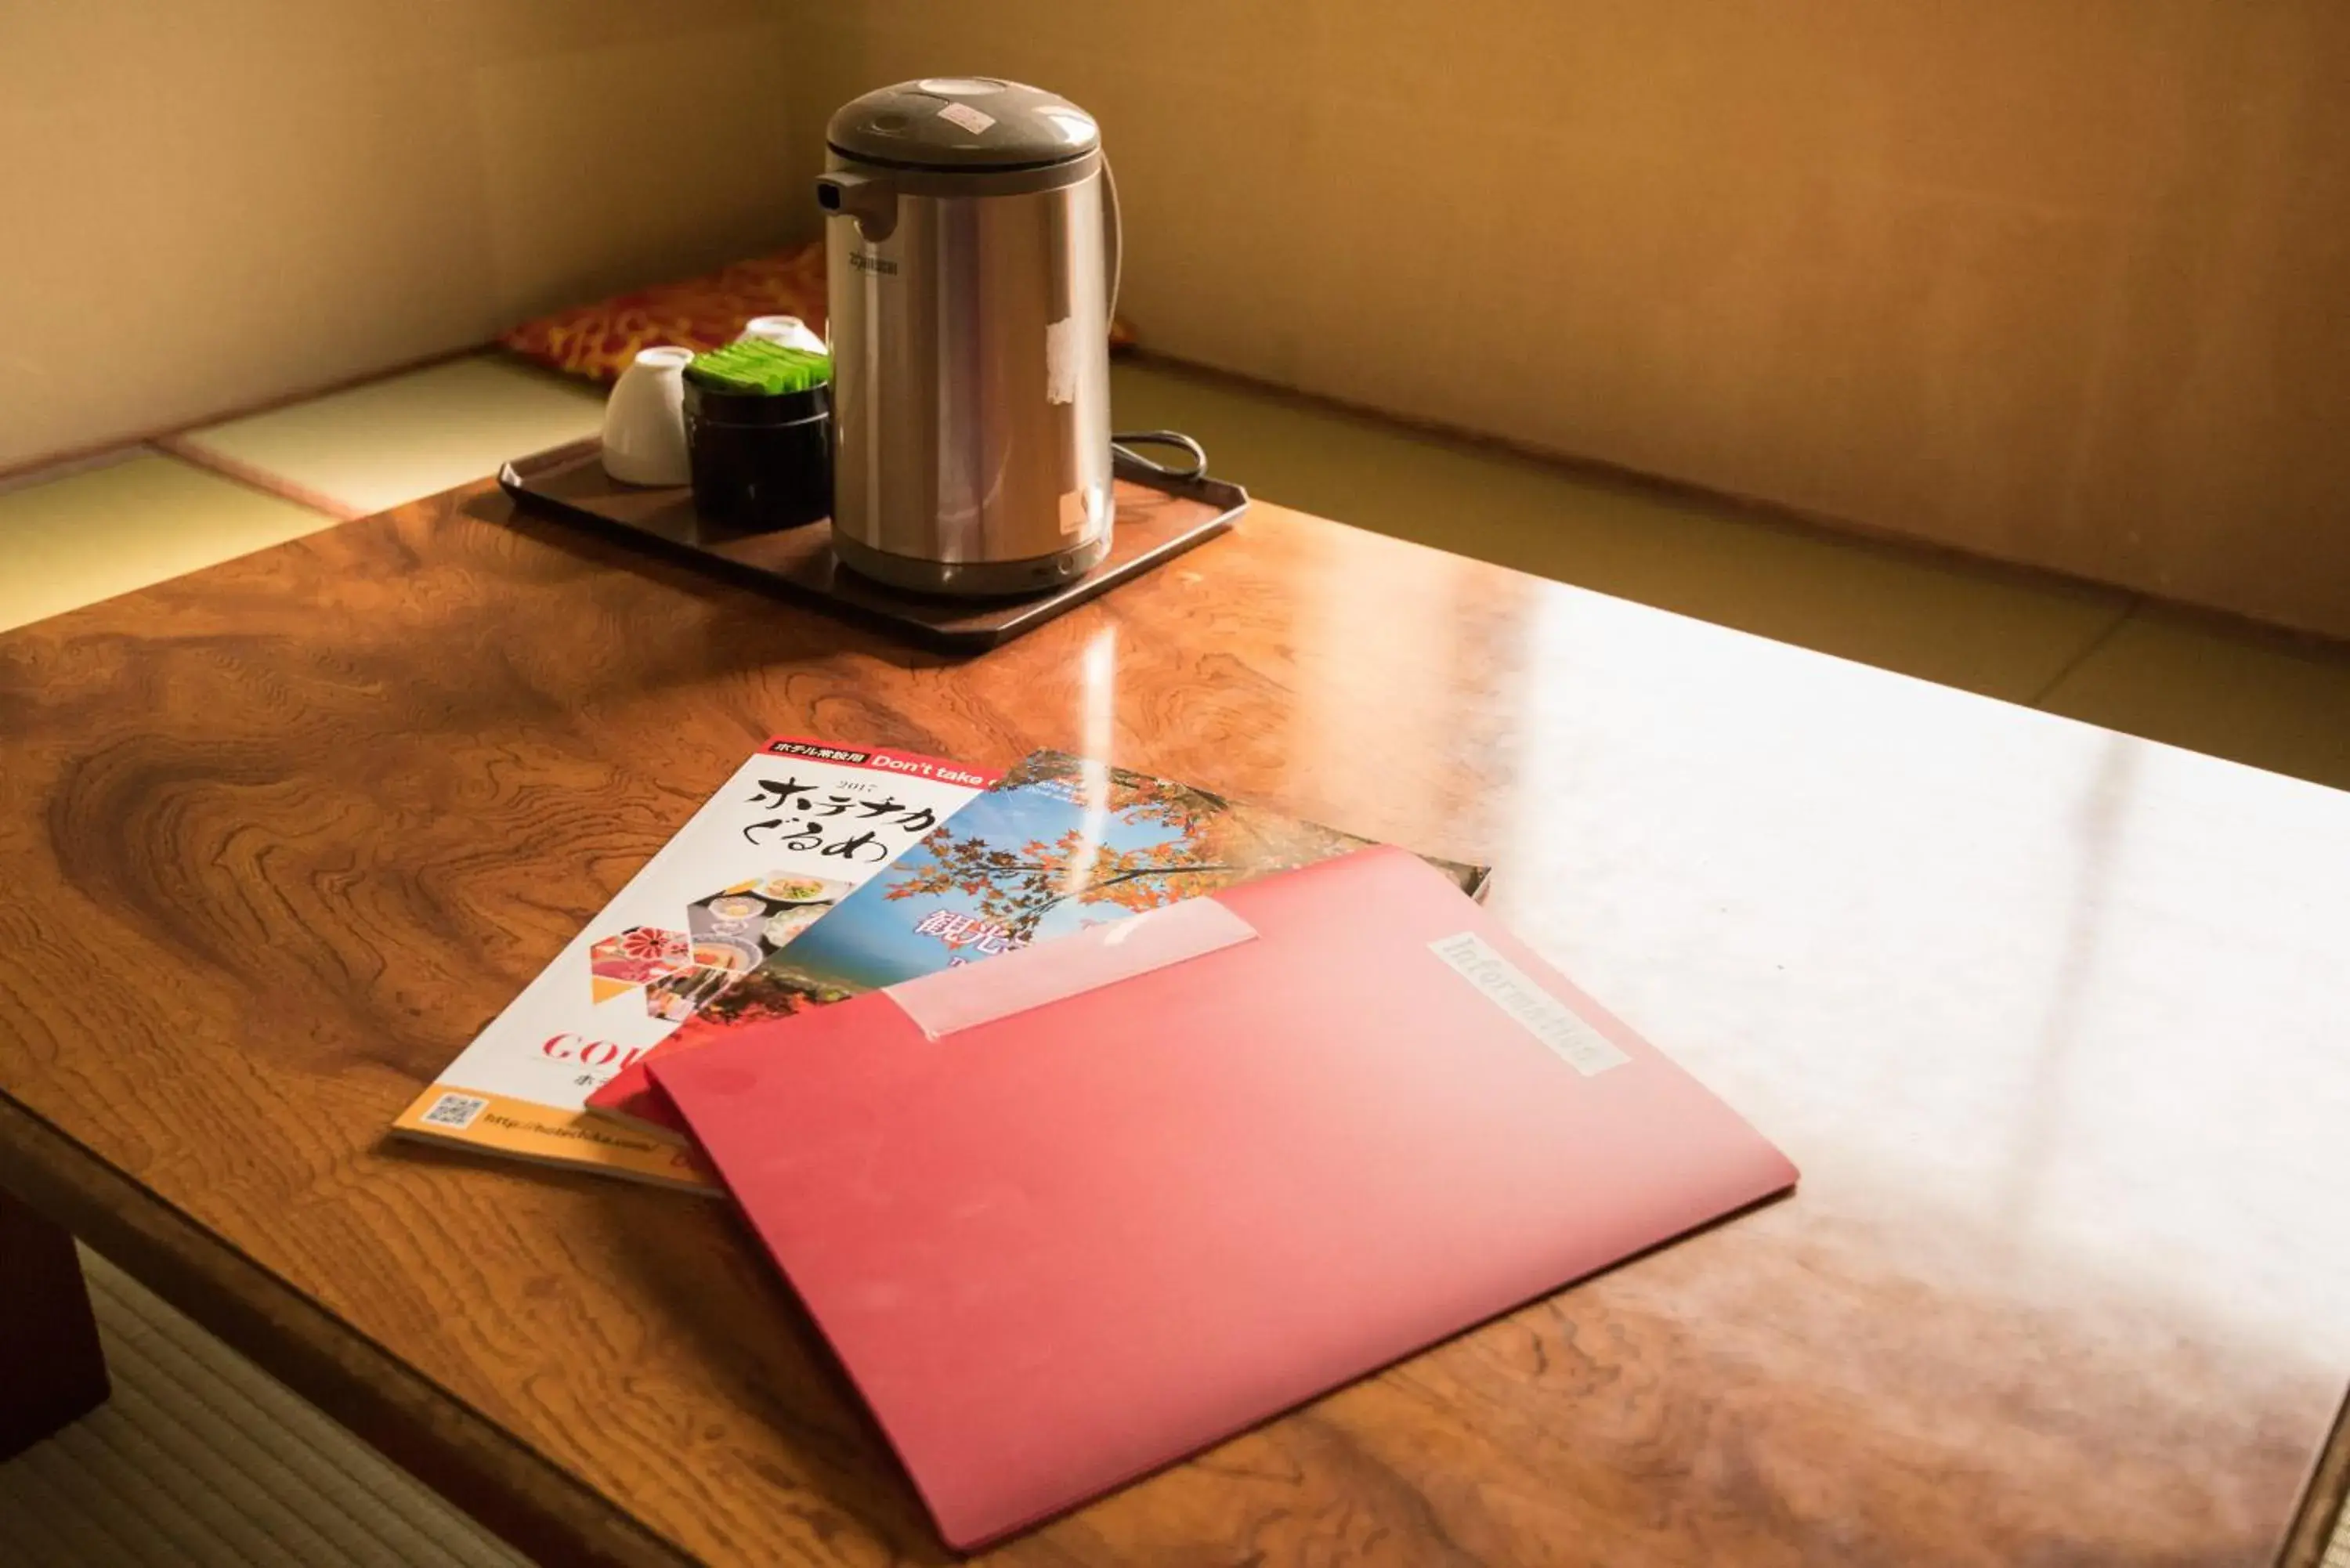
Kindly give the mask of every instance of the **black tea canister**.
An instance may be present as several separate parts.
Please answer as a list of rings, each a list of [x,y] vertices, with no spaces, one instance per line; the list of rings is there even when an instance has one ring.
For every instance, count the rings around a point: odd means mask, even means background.
[[[833,477],[832,399],[829,379],[795,389],[768,390],[751,384],[751,379],[704,367],[728,353],[723,349],[690,366],[681,379],[688,452],[696,511],[704,522],[731,533],[754,533],[803,525],[828,517],[832,508]]]

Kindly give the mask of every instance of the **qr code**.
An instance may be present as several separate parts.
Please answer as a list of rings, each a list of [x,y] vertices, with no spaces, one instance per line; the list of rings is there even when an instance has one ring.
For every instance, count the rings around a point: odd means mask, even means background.
[[[490,1103],[486,1098],[451,1093],[442,1095],[420,1119],[425,1125],[460,1130],[468,1128]]]

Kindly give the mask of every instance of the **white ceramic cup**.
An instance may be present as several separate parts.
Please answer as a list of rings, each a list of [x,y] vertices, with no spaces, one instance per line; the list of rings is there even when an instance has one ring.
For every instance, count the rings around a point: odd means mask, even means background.
[[[828,352],[827,343],[798,317],[787,315],[774,315],[754,317],[745,325],[737,339],[762,338],[785,346],[821,353]]]
[[[608,475],[621,483],[649,486],[684,485],[691,481],[684,422],[682,371],[694,357],[691,350],[674,346],[642,349],[618,380],[607,402],[602,429],[602,463]]]

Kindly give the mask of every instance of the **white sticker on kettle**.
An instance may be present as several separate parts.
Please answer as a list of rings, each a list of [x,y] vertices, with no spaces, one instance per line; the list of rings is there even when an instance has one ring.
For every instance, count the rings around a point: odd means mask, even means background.
[[[963,102],[950,102],[936,111],[937,117],[947,120],[974,136],[985,131],[996,122],[995,118]]]
[[[1473,932],[1466,931],[1429,943],[1430,950],[1581,1075],[1590,1076],[1625,1064],[1629,1058],[1624,1052]]]
[[[1057,405],[1073,404],[1077,395],[1081,362],[1076,317],[1066,317],[1047,324],[1045,344],[1047,402]]]

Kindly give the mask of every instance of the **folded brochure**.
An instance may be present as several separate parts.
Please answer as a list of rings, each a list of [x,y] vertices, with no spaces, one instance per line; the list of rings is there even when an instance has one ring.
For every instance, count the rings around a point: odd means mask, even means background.
[[[798,940],[700,1010],[695,1019],[588,1096],[589,1106],[617,1124],[682,1135],[682,1125],[645,1071],[644,1061],[707,1044],[744,1024],[767,1021],[1172,903],[1364,848],[1371,841],[1199,788],[1054,751],[1039,751],[1023,760],[993,787],[834,908]],[[1472,897],[1482,890],[1485,869],[1423,857]]]
[[[832,909],[995,783],[1000,773],[902,752],[775,737],[747,760],[571,942],[395,1121],[395,1131],[490,1152],[714,1193],[719,1189],[691,1145],[676,1134],[589,1113],[589,1093],[717,1003]]]

